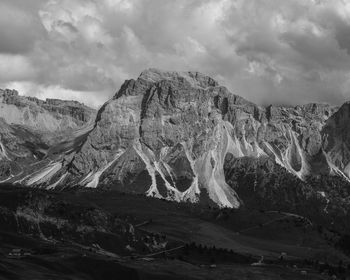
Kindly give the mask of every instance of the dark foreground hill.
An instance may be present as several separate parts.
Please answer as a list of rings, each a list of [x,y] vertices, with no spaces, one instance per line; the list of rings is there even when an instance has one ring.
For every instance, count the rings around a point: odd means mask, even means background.
[[[329,275],[346,276],[350,262],[345,234],[332,230],[305,217],[281,211],[265,210],[244,207],[239,210],[215,208],[187,203],[178,203],[113,191],[108,193],[96,190],[74,190],[62,192],[32,189],[2,185],[0,189],[0,242],[0,279],[254,279],[328,279]],[[260,261],[262,255],[264,259],[261,265],[251,265]]]

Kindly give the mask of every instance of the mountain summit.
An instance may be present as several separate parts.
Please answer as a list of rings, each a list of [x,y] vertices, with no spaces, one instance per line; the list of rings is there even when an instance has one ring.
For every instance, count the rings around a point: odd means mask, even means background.
[[[138,78],[125,81],[113,98],[104,104],[98,112],[93,127],[76,137],[72,146],[58,145],[60,153],[49,154],[42,160],[48,160],[47,164],[40,163],[40,168],[19,174],[9,172],[4,180],[48,188],[60,188],[74,186],[114,189],[178,201],[198,202],[202,200],[207,200],[221,207],[238,208],[242,202],[232,183],[232,177],[228,181],[228,174],[232,174],[234,165],[230,166],[231,159],[248,158],[255,160],[265,158],[286,170],[300,180],[305,180],[309,175],[329,175],[340,176],[348,181],[350,156],[343,156],[346,149],[346,136],[343,130],[349,118],[348,105],[344,104],[340,109],[326,104],[310,104],[292,107],[276,106],[260,107],[229,91],[207,75],[196,72],[172,72],[150,69],[142,72]],[[1,151],[4,156],[11,149],[3,143]],[[7,156],[8,162],[13,159]]]

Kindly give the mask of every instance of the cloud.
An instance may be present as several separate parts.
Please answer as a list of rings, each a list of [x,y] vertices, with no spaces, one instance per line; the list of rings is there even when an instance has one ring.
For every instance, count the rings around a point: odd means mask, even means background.
[[[18,54],[22,54],[30,51],[34,46],[35,42],[45,35],[43,30],[39,19],[34,15],[28,11],[16,5],[16,1],[12,2],[2,1],[0,5],[0,53]]]
[[[195,70],[211,75],[234,92],[260,104],[321,102],[340,103],[350,98],[348,89],[350,65],[350,5],[341,0],[295,0],[291,1],[267,0],[99,0],[3,0],[0,6],[0,86],[18,86],[26,94],[44,97],[54,95],[70,99],[74,98],[96,106],[100,105],[113,95],[125,79],[137,77],[143,69],[153,67],[171,70]]]
[[[11,80],[19,79],[20,80],[29,80],[33,78],[34,78],[35,74],[32,69],[32,67],[29,60],[24,56],[18,55],[14,55],[0,54],[0,82],[5,82]]]

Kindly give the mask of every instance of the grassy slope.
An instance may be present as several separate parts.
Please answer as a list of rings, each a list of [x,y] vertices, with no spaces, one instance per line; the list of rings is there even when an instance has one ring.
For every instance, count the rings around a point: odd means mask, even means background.
[[[57,192],[37,190],[11,188],[0,188],[0,206],[15,209],[17,203],[21,203],[25,196],[31,191],[33,197],[37,194],[48,194],[52,199],[86,207],[95,207],[119,216],[135,225],[151,220],[152,222],[138,228],[142,230],[166,234],[168,239],[178,243],[188,243],[193,241],[204,246],[231,249],[235,252],[250,255],[257,260],[261,255],[276,260],[281,252],[286,252],[290,260],[295,261],[318,256],[322,262],[325,253],[333,252],[334,260],[341,258],[348,260],[345,256],[331,248],[314,230],[300,226],[296,226],[292,219],[286,219],[292,222],[285,223],[283,215],[276,213],[249,213],[232,211],[223,215],[221,211],[197,205],[173,203],[156,199],[115,192],[85,191]],[[204,274],[209,279],[232,279],[232,274],[238,277],[235,279],[297,279],[300,272],[281,266],[261,268],[252,267],[247,264],[218,264],[218,268],[201,267],[194,263],[168,259],[157,259],[151,262],[141,260],[135,261],[130,260],[116,261],[120,265],[115,265],[115,260],[76,247],[69,244],[58,244],[53,252],[19,260],[7,259],[0,260],[0,275],[5,275],[3,279],[25,279],[26,271],[31,271],[31,278],[40,279],[48,279],[43,276],[52,275],[51,279],[111,279],[112,275],[120,274],[122,279],[132,279],[136,273],[140,279],[187,279],[204,279]],[[41,240],[12,233],[10,237],[6,237],[7,233],[0,232],[1,243],[0,254],[5,257],[12,248],[22,247],[35,248],[42,246],[52,246]],[[323,279],[320,275],[309,273],[308,279]],[[94,274],[91,269],[84,264],[90,264],[98,273]],[[311,237],[313,241],[305,244],[305,240]],[[267,234],[278,236],[278,241]],[[268,222],[266,226],[256,226]],[[276,218],[276,222],[268,223]],[[236,234],[240,231],[245,233]],[[281,217],[284,222],[280,222]]]
[[[277,213],[260,213],[232,212],[229,218],[220,218],[216,210],[211,210],[189,204],[180,204],[139,196],[110,192],[107,200],[104,193],[83,192],[79,196],[109,211],[135,218],[135,224],[152,219],[152,223],[142,227],[149,231],[165,233],[164,234],[173,239],[184,242],[194,242],[208,246],[214,246],[218,248],[228,248],[240,253],[251,254],[255,256],[263,255],[278,258],[281,252],[286,252],[289,256],[301,259],[313,258],[317,257],[321,261],[332,261],[336,262],[340,259],[350,261],[345,255],[332,248],[315,229],[305,224],[301,224],[293,218],[289,218]],[[247,227],[255,229],[242,233],[238,233]],[[275,222],[262,227],[258,225],[275,220]]]

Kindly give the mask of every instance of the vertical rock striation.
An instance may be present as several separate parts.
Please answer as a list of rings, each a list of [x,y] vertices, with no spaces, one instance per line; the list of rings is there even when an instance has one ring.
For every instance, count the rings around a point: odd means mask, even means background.
[[[150,69],[141,73],[138,78],[125,81],[114,97],[103,105],[98,112],[92,129],[78,138],[76,148],[68,152],[60,145],[62,157],[37,170],[20,181],[29,185],[60,188],[74,186],[93,188],[117,189],[177,201],[198,202],[205,199],[221,207],[238,208],[242,202],[236,193],[234,185],[227,183],[225,174],[235,174],[229,171],[239,164],[234,159],[241,159],[246,164],[263,162],[264,172],[272,172],[276,169],[274,165],[282,167],[299,180],[304,180],[312,175],[336,175],[347,179],[350,175],[349,155],[347,130],[350,116],[348,102],[339,109],[326,104],[309,104],[298,106],[276,106],[260,107],[230,92],[211,78],[198,72],[173,72]],[[43,110],[75,118],[74,124],[90,120],[89,113],[81,110],[81,106],[56,100],[41,102],[31,101]],[[10,104],[17,103],[15,95],[2,103]],[[0,156],[6,157],[5,149],[1,145]]]

